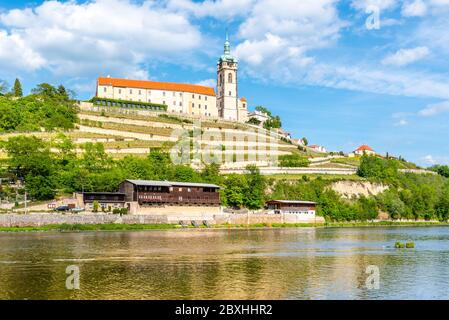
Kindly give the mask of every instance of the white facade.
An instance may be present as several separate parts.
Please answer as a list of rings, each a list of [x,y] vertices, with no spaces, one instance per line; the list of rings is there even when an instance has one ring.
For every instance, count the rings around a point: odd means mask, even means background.
[[[314,150],[314,151],[322,153],[326,153],[327,151],[325,147],[317,145],[313,145],[309,146],[309,148]]]
[[[266,113],[256,110],[247,114],[249,118],[254,118],[260,121],[260,125],[262,126],[266,121],[270,119],[270,115],[269,117]]]
[[[216,99],[215,95],[207,94],[203,93],[202,90],[196,90],[196,92],[189,91],[180,84],[177,89],[175,85],[173,89],[167,86],[167,89],[153,89],[143,88],[142,81],[136,81],[123,79],[99,78],[97,92],[97,97],[110,99],[160,104],[167,105],[167,112],[172,113],[180,113],[197,116],[210,117],[218,117],[218,112],[216,104]],[[160,86],[161,83],[146,81],[143,86],[150,87]]]

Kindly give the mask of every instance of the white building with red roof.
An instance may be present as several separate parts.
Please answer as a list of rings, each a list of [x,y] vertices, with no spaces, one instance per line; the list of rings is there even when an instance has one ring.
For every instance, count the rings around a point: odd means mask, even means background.
[[[318,145],[310,145],[307,147],[315,151],[316,152],[323,153],[327,153],[327,151],[325,147]]]
[[[167,112],[184,114],[197,117],[219,117],[227,120],[245,122],[248,120],[248,108],[246,99],[237,95],[238,91],[238,80],[237,76],[238,62],[236,58],[231,55],[229,39],[227,37],[224,47],[224,53],[217,62],[217,91],[212,87],[190,84],[166,82],[123,79],[107,77],[99,77],[97,83],[96,98],[105,100],[99,102],[103,104],[111,105],[111,101],[106,101],[106,99],[124,102],[129,102],[132,107],[147,104],[153,104],[166,106]]]
[[[361,156],[365,154],[368,155],[376,155],[376,153],[372,148],[367,145],[362,145],[355,150],[354,150],[352,154],[355,156]]]

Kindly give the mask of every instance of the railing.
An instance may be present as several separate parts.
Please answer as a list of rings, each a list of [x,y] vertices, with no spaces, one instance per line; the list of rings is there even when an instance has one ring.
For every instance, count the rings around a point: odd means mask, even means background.
[[[208,193],[202,193],[197,195],[193,193],[191,194],[173,194],[165,193],[143,192],[138,192],[138,203],[159,203],[182,204],[220,204],[219,194],[214,192]]]

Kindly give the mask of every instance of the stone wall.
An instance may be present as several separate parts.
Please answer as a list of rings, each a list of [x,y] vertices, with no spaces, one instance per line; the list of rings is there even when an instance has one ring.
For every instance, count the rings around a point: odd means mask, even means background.
[[[113,223],[136,224],[159,224],[168,223],[167,216],[155,215],[128,215],[120,217],[119,215],[97,214],[68,214],[64,215],[55,213],[56,214],[0,214],[0,227],[20,227],[31,226],[29,227],[57,224],[104,224]]]
[[[270,223],[324,223],[324,219],[320,217],[304,220],[299,215],[289,214],[280,215],[268,214],[187,214],[166,215],[156,214],[151,215],[147,214],[143,215],[126,215],[122,216],[110,214],[63,214],[57,213],[37,214],[0,214],[0,227],[36,227],[45,225],[60,224],[105,224],[112,223],[135,224],[166,224],[168,223],[177,224],[181,221],[190,224],[192,220],[200,224],[206,221],[211,224],[247,224]]]
[[[305,218],[300,215],[296,214],[235,214],[229,214],[227,222],[231,224],[249,224],[272,223],[311,223],[309,224],[319,223],[320,224],[325,222],[323,217],[316,216],[312,218]]]

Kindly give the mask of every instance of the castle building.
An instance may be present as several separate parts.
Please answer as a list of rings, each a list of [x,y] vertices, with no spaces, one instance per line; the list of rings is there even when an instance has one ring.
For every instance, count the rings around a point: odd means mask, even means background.
[[[224,53],[219,59],[217,65],[217,95],[214,88],[205,86],[167,82],[122,79],[107,77],[99,77],[97,80],[97,86],[96,97],[102,99],[108,99],[133,102],[161,104],[167,106],[167,112],[172,113],[178,113],[202,118],[206,117],[220,117],[226,120],[245,122],[248,120],[247,102],[245,98],[238,98],[238,80],[237,76],[238,62],[236,58],[230,54],[230,43],[227,35],[224,47]]]

